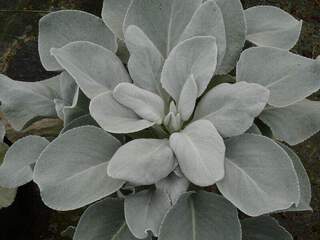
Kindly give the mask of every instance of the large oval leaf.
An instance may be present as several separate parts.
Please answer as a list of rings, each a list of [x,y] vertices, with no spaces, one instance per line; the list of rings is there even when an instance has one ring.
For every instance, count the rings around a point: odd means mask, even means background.
[[[191,75],[193,76],[198,88],[198,96],[200,96],[205,90],[215,71],[217,63],[217,45],[214,37],[194,37],[180,43],[172,50],[164,64],[161,77],[161,82],[164,89],[178,102],[182,90],[184,85]]]
[[[320,130],[320,104],[316,101],[304,100],[296,104],[283,108],[268,108],[261,114],[259,118],[266,124],[270,127],[273,134],[277,139],[284,141],[291,145],[295,145],[304,141],[309,138]]]
[[[294,47],[299,39],[302,27],[302,21],[297,20],[289,14],[279,8],[272,6],[256,6],[245,10],[245,14],[247,25],[247,40],[259,46],[264,46],[275,47],[284,49],[288,50]]]
[[[123,211],[123,201],[118,199],[113,199],[108,198],[96,203],[88,208],[81,217],[77,227],[74,235],[73,240],[104,240],[108,239],[117,240],[138,240],[130,232],[126,224]],[[150,240],[152,238],[147,238]]]
[[[236,136],[243,133],[252,126],[254,119],[262,112],[268,101],[269,95],[269,90],[261,85],[243,82],[232,84],[225,83],[217,86],[210,90],[201,100],[198,104],[195,112],[194,119],[209,119],[217,129],[222,136],[226,137]]]
[[[63,69],[60,65],[50,53],[50,48],[59,48],[71,42],[78,41],[89,41],[100,45],[114,52],[116,51],[117,47],[115,36],[103,22],[100,18],[88,13],[76,10],[64,10],[55,12],[49,14],[40,19],[39,26],[39,52],[41,61],[46,70],[51,71],[55,71]]]
[[[279,224],[274,218],[267,216],[260,216],[262,217],[250,218],[245,219],[241,222],[243,234],[243,240],[293,240],[293,239],[289,232],[288,232],[281,226]]]
[[[114,133],[128,133],[137,132],[144,129],[150,127],[156,123],[146,120],[142,119],[133,111],[117,102],[114,98],[112,92],[108,92],[99,95],[91,100],[89,108],[92,116],[103,129],[109,132]]]
[[[107,174],[108,161],[120,146],[119,141],[106,132],[96,127],[88,126],[73,129],[63,134],[50,143],[40,156],[35,166],[34,181],[39,185],[41,196],[45,204],[54,209],[59,210],[70,210],[82,207],[109,195],[116,191],[123,185],[123,181],[110,178]]]
[[[165,59],[172,49],[178,44],[180,36],[191,19],[194,13],[201,3],[201,0],[134,0],[130,7],[124,22],[124,29],[125,31],[129,25],[137,25],[151,40],[162,54]]]
[[[244,81],[252,83],[257,83],[266,87],[270,90],[270,95],[269,104],[276,107],[284,107],[298,102],[309,96],[320,88],[320,83],[319,79],[320,71],[320,61],[303,57],[292,53],[288,51],[269,47],[256,47],[254,48],[249,48],[243,52],[237,66],[237,81]]]
[[[298,204],[300,196],[299,189],[298,178],[291,160],[287,153],[277,144],[270,139],[259,135],[244,134],[238,137],[231,138],[226,141],[226,173],[224,178],[217,185],[222,194],[237,207],[246,214],[250,216],[256,216],[272,212],[289,208],[294,204]]]
[[[170,201],[167,194],[160,190],[145,190],[127,197],[125,200],[125,216],[128,226],[131,231],[137,238],[142,239],[148,237],[148,231],[152,232],[154,236],[158,236],[161,223],[164,217],[171,206]]]
[[[136,139],[120,147],[111,160],[108,167],[108,173],[111,177],[128,181],[137,184],[146,185],[150,185],[155,183],[169,175],[173,171],[176,166],[176,163],[173,152],[169,146],[168,140],[152,139]]]
[[[15,188],[23,185],[29,182],[33,179],[33,165],[37,160],[44,149],[50,142],[44,138],[37,136],[27,136],[15,142],[9,149],[6,153],[5,157],[1,166],[0,167],[0,185],[7,188]]]
[[[63,67],[75,80],[87,97],[92,98],[101,93],[112,90],[121,82],[131,82],[130,78],[122,63],[116,55],[111,51],[101,46],[94,43],[82,41],[70,43],[61,48],[55,48],[51,49],[51,52],[56,59]]]
[[[188,193],[182,195],[174,207],[169,212],[165,218],[161,227],[160,232],[159,240],[178,240],[182,239],[187,240],[210,240],[214,238],[216,240],[241,240],[241,228],[236,209],[232,204],[219,195],[212,193],[200,191],[196,194]]]
[[[208,186],[213,184],[220,180],[224,177],[224,166],[225,146],[222,138],[209,120],[199,120],[190,124],[182,131],[178,133],[173,133],[170,137],[170,145],[176,156],[183,174],[193,183],[200,186]]]

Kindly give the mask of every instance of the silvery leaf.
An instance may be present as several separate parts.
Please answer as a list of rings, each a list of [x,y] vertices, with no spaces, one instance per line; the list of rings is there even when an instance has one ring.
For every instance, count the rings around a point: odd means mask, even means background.
[[[269,97],[269,90],[261,85],[243,82],[239,82],[234,84],[224,83],[217,86],[212,89],[202,98],[198,104],[195,112],[194,119],[209,119],[223,137],[228,137],[240,135],[249,129],[252,125],[255,118],[262,112],[268,101]]]
[[[167,195],[163,191],[159,190],[145,190],[138,193],[126,197],[124,204],[125,214],[126,221],[129,228],[135,237],[142,239],[148,237],[148,231],[152,232],[154,236],[158,236],[161,223],[165,215],[168,211],[171,206],[170,201]]]
[[[160,124],[162,123],[162,119],[164,118],[165,104],[161,97],[154,93],[144,89],[138,87],[133,84],[127,83],[121,83],[113,90],[113,96],[119,103],[135,112],[139,116],[143,119]]]
[[[136,139],[129,142],[118,149],[111,159],[108,168],[108,175],[117,179],[127,180],[126,181],[141,185],[150,185],[155,183],[169,175],[173,171],[176,166],[176,163],[173,152],[169,146],[168,140],[164,139]]]
[[[70,106],[73,104],[74,96],[76,95],[77,89],[77,85],[75,81],[71,76],[70,74],[69,74],[65,71],[63,71],[60,75],[60,79],[59,77],[60,83],[60,87],[61,97],[64,103],[64,106]]]
[[[207,120],[198,120],[188,125],[185,129],[178,133],[173,133],[170,137],[170,145],[176,156],[182,171],[186,178],[196,185],[201,186],[208,186],[213,184],[220,180],[224,177],[224,166],[225,146],[223,140],[211,122]]]
[[[122,82],[131,82],[130,78],[125,68],[117,56],[111,51],[99,45],[89,42],[79,41],[70,43],[61,48],[54,48],[50,50],[60,64],[75,80],[87,97],[91,99],[101,93],[113,90],[115,86]]]
[[[189,186],[189,181],[184,177],[180,175],[179,177],[176,173],[171,173],[169,176],[156,183],[156,188],[162,191],[167,194],[167,195],[170,200],[171,205],[174,205],[178,200],[182,194],[186,192]]]
[[[149,38],[153,42],[164,58],[166,58],[170,52],[178,43],[179,39],[185,28],[190,21],[195,11],[201,4],[202,0],[134,0],[129,9],[124,22],[124,31],[126,31],[127,27],[131,25],[135,25],[141,29]]]
[[[289,208],[294,204],[298,204],[300,196],[298,182],[298,178],[291,160],[287,153],[277,144],[269,138],[258,135],[244,134],[240,136],[231,138],[225,141],[226,149],[225,176],[217,185],[221,193],[238,208],[247,215],[252,216],[257,216],[268,213]]]
[[[312,191],[310,181],[307,173],[300,159],[296,153],[290,148],[284,144],[280,143],[279,143],[281,147],[285,150],[291,159],[295,168],[298,177],[300,189],[300,200],[297,206],[293,206],[290,208],[285,211],[312,211],[312,208],[310,207]]]
[[[201,191],[197,193],[187,193],[181,196],[177,203],[169,212],[166,216],[161,226],[159,240],[178,240],[182,239],[187,240],[193,240],[197,239],[202,240],[210,240],[214,238],[216,240],[241,240],[241,228],[236,208],[222,196],[212,193]]]
[[[104,240],[108,239],[117,240],[138,240],[130,232],[126,224],[124,215],[123,210],[123,201],[118,199],[107,198],[94,204],[87,208],[81,217],[75,232],[73,240]],[[148,240],[152,240],[149,237]]]
[[[79,208],[105,197],[115,192],[123,185],[123,181],[110,178],[107,174],[107,168],[109,161],[114,153],[120,146],[120,142],[108,133],[96,127],[89,126],[72,129],[60,136],[50,143],[40,156],[35,167],[34,180],[39,186],[42,199],[47,206],[57,210],[71,210]]]
[[[3,143],[4,138],[6,133],[6,129],[4,124],[1,120],[0,122],[0,143]]]
[[[241,52],[244,46],[246,37],[246,25],[244,13],[242,5],[240,0],[216,0],[216,2],[220,8],[222,13],[225,26],[226,38],[226,49],[225,53],[224,58],[221,65],[218,70],[218,74],[226,74],[233,70],[239,58]]]
[[[220,66],[224,57],[226,49],[226,38],[225,27],[223,18],[222,13],[219,7],[216,2],[210,0],[201,5],[196,11],[193,16],[191,20],[182,34],[178,42],[197,36],[212,36],[216,38],[218,49],[218,66]]]
[[[72,129],[83,126],[98,126],[97,122],[92,118],[90,114],[86,114],[74,119],[64,126],[60,133],[61,134]]]
[[[115,34],[119,39],[124,40],[123,25],[124,20],[129,7],[132,2],[132,0],[104,0],[103,3],[102,14],[102,18],[105,23]]]
[[[258,126],[254,123],[253,124],[246,132],[247,133],[251,134],[262,135],[262,133]]]
[[[37,136],[27,136],[15,142],[9,149],[6,153],[5,157],[1,166],[0,167],[0,186],[8,188],[15,188],[23,185],[29,182],[33,179],[33,165],[37,160],[44,149],[50,142],[44,138]]]
[[[154,125],[156,123],[142,119],[133,111],[117,102],[114,98],[112,92],[108,92],[99,95],[92,99],[89,107],[91,116],[95,119],[100,126],[105,130],[112,133],[130,133],[137,132],[144,129],[148,128]]]
[[[174,100],[178,101],[183,87],[188,78],[192,75],[193,76],[198,88],[198,92],[197,96],[200,96],[205,90],[214,73],[217,63],[217,45],[214,37],[194,37],[178,44],[170,53],[164,64],[161,77],[161,82],[164,89],[172,96]]]
[[[63,10],[55,12],[49,14],[40,19],[39,26],[39,52],[41,61],[46,70],[51,71],[63,70],[60,65],[50,53],[50,48],[59,48],[71,42],[78,41],[89,41],[100,45],[115,52],[117,48],[116,40],[114,35],[103,22],[100,18],[88,13],[76,10]]]
[[[269,216],[262,216],[260,217],[252,218],[248,218],[241,221],[242,230],[243,234],[243,240],[293,240],[293,239],[289,232],[288,232],[281,226],[279,224],[275,219]]]
[[[183,121],[187,121],[193,113],[198,95],[198,88],[193,75],[189,75],[191,76],[187,79],[182,88],[178,102],[178,111],[180,114]]]
[[[273,6],[256,6],[245,10],[245,14],[247,25],[247,40],[248,40],[258,46],[264,46],[275,47],[283,49],[289,50],[295,46],[299,39],[301,31],[302,25],[302,21],[297,20],[289,14],[281,9]]]
[[[129,71],[134,83],[138,86],[147,90],[160,94],[161,92],[160,76],[164,60],[160,52],[159,51],[145,34],[142,30],[135,26],[129,26],[126,31],[125,36],[125,41],[130,53],[130,57],[128,63],[128,67]]]
[[[57,82],[59,85],[59,76],[46,80],[38,82],[22,82],[13,80],[3,75],[0,75],[0,100],[1,104],[0,108],[2,112],[3,112],[13,128],[17,130],[22,130],[25,125],[35,118],[40,117],[53,117],[57,116],[55,106],[54,99],[59,98],[57,95],[56,89],[52,89],[47,82]]]
[[[320,88],[319,73],[320,75],[320,62],[316,60],[306,58],[281,49],[266,47],[257,47],[253,48],[249,48],[243,52],[237,66],[237,81],[244,81],[253,83],[257,83],[266,87],[270,90],[270,95],[269,104],[276,107],[285,107],[298,102],[315,92]]]
[[[318,101],[304,100],[288,107],[282,108],[269,108],[264,111],[259,117],[267,126],[269,126],[274,136],[278,139],[286,142],[291,145],[295,145],[304,141],[309,138],[320,130],[320,106]]]

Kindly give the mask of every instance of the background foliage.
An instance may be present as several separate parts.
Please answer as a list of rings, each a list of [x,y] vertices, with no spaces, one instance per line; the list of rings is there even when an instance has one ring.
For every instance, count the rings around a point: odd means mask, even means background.
[[[14,79],[24,81],[36,81],[50,77],[52,73],[45,72],[40,63],[37,48],[38,19],[50,11],[62,9],[81,9],[99,15],[102,7],[102,0],[45,0],[41,1],[33,0],[0,0],[0,72],[5,74]],[[58,240],[67,239],[60,236],[61,232],[68,226],[76,223],[81,211],[62,213],[58,213],[45,207],[41,202],[35,185],[29,184],[19,189],[17,199],[11,207],[0,211],[1,230],[0,239],[29,240]],[[311,180],[313,191],[313,198],[312,205],[314,213],[288,213],[275,215],[277,219],[291,232],[296,240],[308,239],[313,240],[320,240],[320,176],[320,133],[294,148],[303,161]],[[320,0],[242,0],[245,8],[257,5],[272,5],[277,6],[290,13],[297,18],[304,20],[302,35],[294,51],[304,56],[314,58],[320,54]],[[48,137],[53,136],[61,126],[61,121],[45,120],[30,127],[22,132],[9,131],[9,140],[13,142],[25,135],[30,133]],[[320,101],[320,93],[316,93],[312,98]]]

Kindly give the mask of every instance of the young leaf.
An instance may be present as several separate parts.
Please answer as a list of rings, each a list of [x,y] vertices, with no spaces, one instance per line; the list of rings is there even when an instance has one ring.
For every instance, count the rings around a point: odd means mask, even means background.
[[[142,30],[135,26],[129,26],[125,33],[125,41],[130,53],[130,57],[128,63],[128,67],[129,71],[134,83],[138,86],[154,93],[161,94],[160,76],[164,60],[160,52],[159,51],[145,34]]]
[[[198,104],[195,112],[194,119],[209,119],[223,137],[228,137],[240,135],[251,127],[255,118],[262,112],[268,101],[269,97],[269,90],[261,85],[242,82],[231,84],[226,83],[218,85],[209,91],[201,100]]]
[[[243,52],[237,66],[237,81],[244,81],[252,83],[257,83],[268,88],[270,91],[270,95],[269,104],[276,107],[285,107],[291,105],[300,101],[317,91],[320,87],[319,75],[320,73],[320,62],[316,60],[303,57],[284,50],[268,47],[256,47],[254,48],[249,48]]]
[[[121,83],[113,90],[113,96],[119,103],[133,111],[143,119],[160,124],[162,123],[162,119],[164,118],[165,104],[161,97],[154,93],[143,89],[138,87],[133,84],[127,83]]]
[[[146,128],[150,127],[156,123],[146,120],[142,119],[133,111],[117,102],[114,98],[112,92],[108,92],[99,95],[92,99],[89,108],[92,116],[103,129],[109,132],[114,133],[130,133],[137,132]]]
[[[125,216],[127,224],[129,228],[135,237],[142,239],[148,237],[148,231],[152,232],[154,236],[158,236],[161,223],[164,217],[168,211],[171,206],[170,201],[167,194],[160,190],[145,190],[138,193],[128,196],[125,200],[124,206],[125,212]]]
[[[285,211],[309,211],[313,209],[310,206],[312,193],[310,181],[307,173],[300,159],[296,153],[290,148],[284,144],[280,143],[279,144],[287,153],[291,159],[295,168],[298,177],[300,189],[300,200],[297,206],[293,206],[290,208]]]
[[[289,50],[295,46],[299,39],[301,31],[302,25],[302,21],[297,20],[289,14],[279,8],[272,6],[256,6],[245,10],[245,14],[247,25],[247,40],[259,46],[277,47],[278,48]]]
[[[33,169],[32,165],[36,162],[44,148],[49,144],[49,141],[44,138],[37,136],[27,136],[15,142],[9,149],[6,153],[5,157],[1,166],[0,167],[0,186],[8,188],[15,188],[23,185],[29,182],[33,179]]]
[[[241,228],[236,209],[232,204],[219,195],[212,193],[201,191],[195,194],[193,193],[187,193],[181,196],[177,203],[169,212],[166,216],[161,226],[159,240],[178,240],[182,239],[187,240],[210,240],[214,238],[216,240],[241,240]]]
[[[4,124],[1,120],[0,122],[0,144],[3,143],[4,138],[6,133],[6,129]]]
[[[220,180],[224,177],[224,166],[225,146],[222,138],[209,120],[199,120],[188,125],[185,129],[178,133],[173,133],[170,137],[170,145],[176,156],[183,174],[193,183],[199,186],[208,186],[213,184]]]
[[[274,136],[278,139],[286,142],[291,145],[295,145],[304,141],[309,138],[320,130],[320,106],[318,101],[304,100],[296,104],[283,108],[269,108],[264,111],[259,117],[264,123],[270,127]]]
[[[164,64],[161,77],[161,82],[164,89],[178,102],[181,92],[186,81],[193,75],[198,88],[198,96],[200,96],[205,90],[215,71],[217,63],[217,47],[215,37],[194,37],[178,44],[171,52]]]
[[[138,240],[130,232],[126,224],[123,211],[123,201],[118,199],[113,199],[107,198],[103,200],[94,204],[87,209],[81,217],[73,238],[73,240],[104,240],[108,239],[117,240]],[[151,240],[151,236],[146,239]]]
[[[179,39],[185,28],[190,21],[195,11],[201,4],[202,0],[134,0],[127,13],[124,23],[124,31],[126,31],[127,27],[131,25],[135,25],[141,29],[149,38],[153,42],[164,58],[168,56],[172,48],[173,48],[179,43]]]
[[[173,152],[169,146],[168,140],[152,139],[136,139],[119,148],[110,161],[108,168],[108,173],[111,177],[142,185],[150,185],[155,183],[169,175],[173,171],[176,166],[176,163]]]
[[[246,23],[242,4],[240,0],[215,0],[219,7],[222,13],[225,26],[226,38],[226,49],[225,53],[224,58],[220,67],[218,70],[218,74],[226,74],[233,70],[239,58],[241,52],[244,46],[246,37]]]
[[[268,213],[289,208],[294,204],[298,204],[300,196],[298,182],[298,178],[291,160],[287,153],[278,145],[269,138],[258,135],[245,134],[238,137],[231,138],[225,141],[226,145],[226,171],[225,176],[217,185],[222,194],[238,208],[247,215],[252,216],[257,216]]]
[[[78,41],[87,41],[95,43],[115,52],[117,48],[116,40],[114,35],[103,22],[100,18],[88,13],[76,10],[64,10],[55,12],[49,14],[40,19],[39,26],[39,53],[41,61],[45,69],[49,71],[63,70],[60,65],[50,53],[51,48],[59,48],[71,42]]]
[[[103,3],[102,14],[102,18],[104,22],[112,31],[119,39],[124,40],[123,25],[124,20],[129,7],[132,2],[132,0],[104,0]]]
[[[34,180],[39,186],[42,199],[49,207],[58,210],[70,210],[79,208],[105,197],[115,192],[123,185],[123,181],[110,178],[107,174],[107,170],[108,162],[114,153],[120,146],[119,141],[106,132],[96,127],[87,126],[73,129],[60,136],[50,143],[40,156],[35,167]]]
[[[243,234],[243,240],[293,240],[293,239],[289,232],[288,232],[281,226],[279,224],[274,218],[267,216],[262,216],[260,217],[252,218],[248,218],[241,221],[241,223]]]
[[[0,108],[2,112],[3,112],[13,128],[17,130],[22,130],[25,125],[32,120],[38,117],[56,117],[57,115],[55,107],[54,99],[61,97],[57,95],[56,89],[51,89],[49,82],[55,82],[59,84],[59,76],[46,80],[38,82],[22,82],[13,80],[5,76],[0,74],[0,100],[1,104]]]
[[[117,56],[109,50],[99,45],[93,43],[82,41],[73,42],[66,45],[61,48],[54,48],[50,50],[52,54],[61,65],[75,80],[87,97],[91,99],[101,93],[113,90],[115,86],[122,82],[131,82],[130,78],[125,68]]]

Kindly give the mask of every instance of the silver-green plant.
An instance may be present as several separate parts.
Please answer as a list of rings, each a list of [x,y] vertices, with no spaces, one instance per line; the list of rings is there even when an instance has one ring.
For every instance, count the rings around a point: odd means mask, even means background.
[[[92,204],[83,214],[73,236],[73,240],[125,240],[157,238],[161,240],[240,240],[293,239],[269,214],[284,211],[310,211],[311,190],[308,176],[298,156],[285,144],[294,145],[302,142],[320,130],[320,103],[305,99],[320,88],[320,61],[299,56],[289,51],[298,41],[302,23],[280,9],[269,6],[260,6],[243,10],[240,0],[104,0],[102,19],[82,11],[60,11],[49,14],[40,20],[39,51],[42,64],[47,70],[60,72],[57,76],[48,80],[31,83],[16,82],[2,75],[0,79],[1,110],[14,128],[19,131],[41,117],[58,117],[64,120],[64,127],[60,135],[51,142],[42,137],[28,136],[18,141],[8,151],[0,170],[0,186],[15,188],[33,180],[38,184],[43,202],[53,209],[63,211],[76,209]],[[237,209],[251,217],[240,221]],[[246,40],[254,46],[243,51]],[[230,74],[236,66],[236,75]]]

